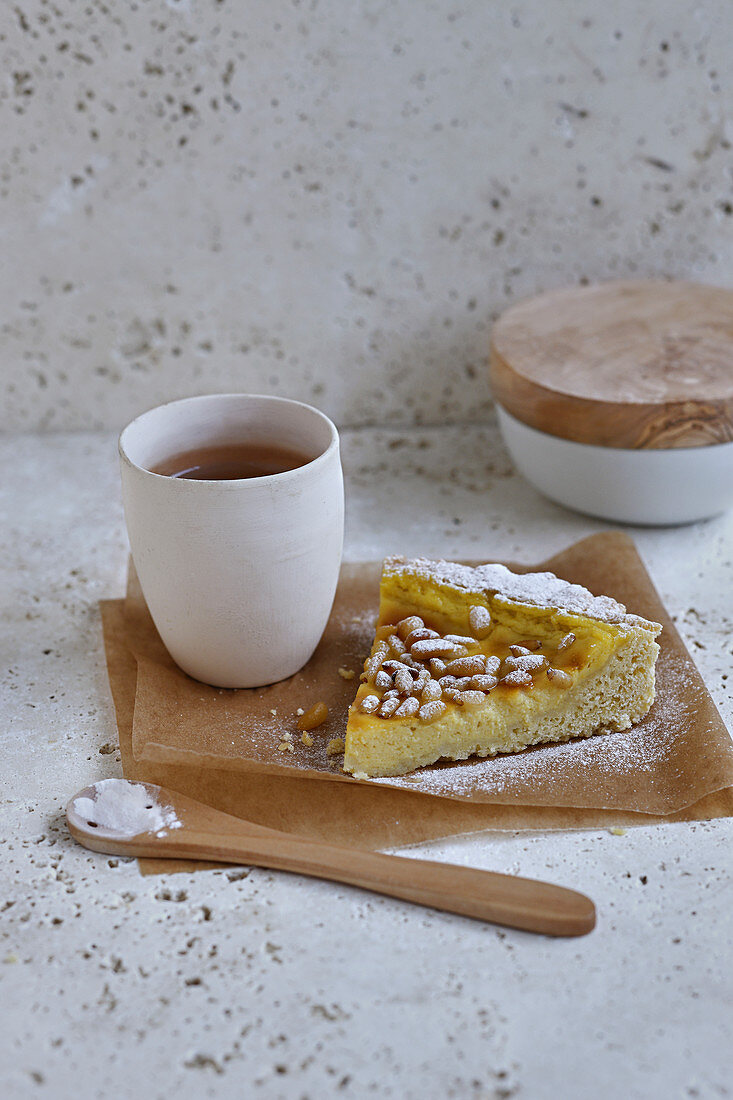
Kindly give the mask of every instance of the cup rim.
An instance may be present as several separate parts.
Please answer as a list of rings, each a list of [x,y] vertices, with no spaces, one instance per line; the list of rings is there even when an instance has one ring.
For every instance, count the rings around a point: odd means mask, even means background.
[[[204,485],[224,487],[255,483],[259,484],[268,483],[273,479],[285,479],[302,473],[326,462],[339,446],[339,433],[333,421],[318,408],[295,399],[267,394],[230,392],[226,393],[200,394],[171,400],[152,407],[139,414],[123,428],[118,437],[118,451],[121,462],[138,471],[153,478],[189,486]],[[313,414],[327,425],[330,435],[328,446],[318,455],[301,466],[292,469],[259,476],[255,478],[221,479],[195,479],[177,478],[164,474],[159,474],[134,461],[126,451],[124,438],[127,432],[147,416],[171,406],[225,399],[253,399],[260,402],[296,406]]]

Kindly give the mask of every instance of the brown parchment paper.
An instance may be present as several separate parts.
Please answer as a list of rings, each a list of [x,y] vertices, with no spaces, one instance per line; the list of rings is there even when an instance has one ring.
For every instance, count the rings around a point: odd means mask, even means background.
[[[345,566],[332,620],[314,659],[296,678],[260,691],[219,691],[190,680],[173,665],[153,626],[132,572],[127,599],[102,602],[108,670],[116,708],[124,775],[167,785],[244,818],[304,835],[334,838],[368,847],[402,846],[445,836],[490,829],[558,829],[638,824],[661,820],[701,820],[733,814],[733,750],[726,729],[627,536],[613,532],[588,538],[542,564],[514,568],[549,568],[560,575],[622,600],[634,611],[664,623],[655,721],[646,727],[646,741],[640,745],[628,734],[611,734],[563,746],[550,746],[493,761],[437,766],[400,781],[355,781],[340,774],[338,762],[324,754],[327,740],[342,733],[346,710],[357,683],[340,678],[338,667],[359,669],[370,644],[378,597],[379,564]],[[278,751],[283,730],[295,730],[295,710],[322,697],[332,712],[326,728],[314,732],[315,748],[285,754]],[[147,870],[180,868],[165,861],[145,861]],[[487,775],[487,766],[506,761],[514,766]],[[606,742],[609,750],[599,755],[586,749]]]
[[[361,780],[367,784],[472,802],[622,809],[655,814],[673,813],[707,794],[733,784],[733,745],[697,670],[667,614],[630,539],[619,532],[589,538],[532,569],[547,568],[594,591],[615,596],[631,610],[663,623],[657,674],[657,699],[648,716],[631,730],[558,745],[542,745],[520,754],[429,766],[401,778]],[[342,772],[340,758],[326,755],[330,739],[344,735],[347,709],[357,684],[343,679],[338,668],[359,672],[371,645],[377,609],[380,563],[344,566],[331,618],[314,658],[294,677],[264,689],[233,691],[211,688],[190,679],[174,665],[151,626],[138,585],[131,585],[127,612],[143,628],[132,646],[139,665],[133,726],[133,756],[141,761],[315,778],[354,785],[358,782]],[[314,747],[303,746],[296,724],[298,707],[308,708],[320,699],[329,706],[329,721],[313,732]],[[280,749],[289,733],[294,752]]]

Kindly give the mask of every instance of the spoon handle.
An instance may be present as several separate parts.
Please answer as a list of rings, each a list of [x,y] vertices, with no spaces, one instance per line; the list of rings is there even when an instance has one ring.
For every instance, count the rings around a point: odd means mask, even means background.
[[[434,908],[498,924],[551,935],[565,936],[584,935],[595,926],[595,909],[592,901],[584,895],[564,887],[515,876],[423,860],[389,855],[315,841],[268,829],[266,836],[238,836],[205,832],[197,836],[171,836],[164,854],[159,843],[149,843],[149,850],[132,852],[128,844],[128,854],[202,859],[250,864],[340,882]],[[142,838],[136,838],[135,848],[143,849]]]

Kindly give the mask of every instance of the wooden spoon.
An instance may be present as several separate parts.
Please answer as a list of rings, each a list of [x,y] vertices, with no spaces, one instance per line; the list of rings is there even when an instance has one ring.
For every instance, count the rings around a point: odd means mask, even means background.
[[[179,825],[130,835],[128,825],[88,820],[75,806],[81,797],[95,801],[105,783],[85,788],[70,801],[65,812],[70,832],[79,843],[95,851],[124,856],[210,860],[284,870],[348,884],[423,905],[498,924],[556,936],[585,935],[595,927],[595,907],[589,898],[577,892],[555,885],[514,876],[411,858],[404,858],[296,836],[228,815],[186,796],[152,784],[133,784],[121,779],[114,782],[128,787],[143,787],[147,793],[146,810],[162,810]]]

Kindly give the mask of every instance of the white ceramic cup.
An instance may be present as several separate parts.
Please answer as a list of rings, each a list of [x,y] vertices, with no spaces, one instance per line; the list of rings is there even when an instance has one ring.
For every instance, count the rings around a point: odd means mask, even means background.
[[[343,485],[337,428],[323,413],[307,405],[278,397],[236,394],[214,394],[175,401],[144,413],[124,428],[119,441],[124,509],[133,559],[152,618],[174,661],[189,675],[208,684],[230,688],[262,686],[289,677],[308,661],[319,641],[330,612],[338,578],[343,539]],[[158,475],[151,470],[170,457],[197,447],[246,442],[289,448],[312,457],[304,466],[272,475],[238,480],[194,480]]]

